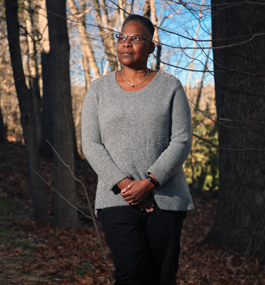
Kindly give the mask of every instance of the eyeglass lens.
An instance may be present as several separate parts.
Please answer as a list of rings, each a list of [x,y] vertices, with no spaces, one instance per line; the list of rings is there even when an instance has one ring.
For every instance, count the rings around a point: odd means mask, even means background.
[[[132,43],[138,43],[143,42],[143,37],[140,35],[129,35],[117,34],[117,38],[119,43],[124,43],[127,39],[128,37]]]

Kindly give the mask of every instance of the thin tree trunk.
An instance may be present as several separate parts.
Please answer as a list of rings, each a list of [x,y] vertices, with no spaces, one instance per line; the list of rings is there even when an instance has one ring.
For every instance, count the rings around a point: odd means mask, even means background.
[[[193,73],[192,69],[193,69],[194,64],[195,64],[193,60],[191,60],[191,61],[188,66],[190,70],[188,75],[186,87],[186,93],[188,98],[194,102],[196,98],[191,94],[191,81]],[[192,52],[191,59],[194,59],[195,58],[195,54],[197,50],[196,49],[198,34],[201,24],[200,20],[197,25],[197,27],[195,33],[193,37],[193,48],[194,48]]]
[[[28,77],[31,94],[32,92],[33,109],[34,113],[35,127],[36,139],[38,148],[40,147],[41,141],[41,101],[40,96],[39,79],[38,62],[36,49],[36,45],[34,31],[33,13],[34,11],[29,0],[24,1],[25,8],[24,12],[25,20],[25,24],[27,33],[28,55],[28,63],[29,71]]]
[[[86,84],[86,89],[87,91],[89,87],[91,82],[90,66],[89,62],[89,58],[86,52],[85,43],[86,45],[85,39],[85,35],[81,34],[80,36],[81,40],[82,57],[82,61],[83,65],[84,73]],[[80,3],[80,13],[81,17],[80,18],[81,23],[85,28],[85,32],[86,30],[86,16],[85,12],[86,8],[86,2],[85,0],[81,0]],[[71,0],[73,1],[75,0]],[[80,34],[80,31],[79,32]]]
[[[18,9],[17,0],[5,0],[6,10],[6,16],[8,35],[10,53],[13,70],[14,78],[19,104],[21,115],[21,123],[22,123],[26,154],[29,172],[29,178],[35,216],[37,220],[48,220],[47,208],[46,208],[44,195],[42,182],[40,179],[32,170],[33,169],[38,173],[40,173],[40,164],[35,132],[33,108],[31,95],[26,85],[22,62],[19,38],[19,34]]]
[[[232,46],[226,48],[214,49],[214,63],[217,115],[218,121],[222,124],[218,125],[220,152],[218,205],[214,223],[206,241],[219,247],[225,248],[227,247],[240,252],[245,252],[255,255],[265,256],[265,160],[265,97],[264,93],[265,87],[265,52],[265,38],[264,34],[265,20],[265,7],[260,0],[256,0],[238,5],[233,5],[231,0],[212,0],[212,26],[213,46],[217,48],[223,46]]]
[[[149,19],[151,15],[151,13],[150,0],[145,0],[143,15],[145,17]]]
[[[121,9],[119,9],[120,16],[120,20],[122,24],[123,23],[125,18],[124,11]],[[123,8],[123,1],[122,0],[118,0],[119,4],[119,7]]]
[[[84,67],[86,82],[87,89],[88,89],[91,79],[90,73],[89,70],[89,66],[90,66],[95,77],[100,77],[100,74],[99,69],[96,62],[91,42],[86,32],[86,28],[84,20],[80,19],[76,16],[80,15],[75,3],[74,0],[68,0],[69,5],[72,10],[72,12],[75,16],[76,19],[78,19],[78,30],[81,37],[81,46],[82,50]],[[86,72],[86,68],[88,69]]]
[[[152,21],[155,27],[154,38],[154,39],[156,43],[157,48],[156,59],[156,70],[158,70],[160,69],[161,55],[162,46],[161,46],[159,37],[158,30],[156,26],[157,25],[156,14],[155,2],[154,0],[150,0],[151,15]]]
[[[117,57],[114,40],[112,31],[104,29],[104,28],[110,28],[109,24],[110,22],[109,18],[107,14],[106,5],[104,0],[101,1],[101,4],[103,12],[103,18],[105,22],[105,27],[101,18],[100,7],[98,0],[93,0],[94,5],[96,14],[96,20],[99,26],[99,30],[107,57],[112,71],[116,70],[118,66]]]
[[[49,141],[53,146],[53,120],[52,97],[52,90],[51,79],[50,58],[50,54],[45,52],[46,51],[42,51],[41,55],[42,73],[43,86],[42,107],[42,139],[40,149],[40,153],[47,157],[52,157],[53,155],[53,151],[47,141]]]
[[[199,108],[201,96],[202,94],[203,85],[207,70],[208,70],[208,62],[210,50],[210,48],[207,53],[207,56],[206,61],[204,65],[204,68],[202,77],[200,83],[200,85],[196,100],[195,106],[195,110],[197,110]]]
[[[49,53],[50,49],[48,29],[47,13],[46,8],[46,0],[39,0],[40,10],[38,24],[39,22],[39,31],[42,36],[40,44],[41,48],[40,51],[41,55],[42,77],[42,116],[41,120],[42,124],[41,131],[42,129],[42,137],[40,149],[40,153],[48,157],[52,157],[53,151],[49,144],[46,142],[49,141],[53,146],[53,123],[52,100],[52,94],[51,90],[52,86],[51,80],[50,57]]]
[[[74,134],[70,86],[69,53],[69,44],[66,20],[66,0],[46,0],[48,15],[48,19],[50,46],[50,59],[51,69],[52,87],[53,119],[54,127],[53,131],[54,147],[57,152],[64,162],[70,166],[74,171]],[[76,205],[75,183],[74,179],[56,155],[54,155],[55,179],[55,189],[68,201],[74,205]],[[77,226],[77,211],[57,194],[55,194],[55,222],[58,227]]]

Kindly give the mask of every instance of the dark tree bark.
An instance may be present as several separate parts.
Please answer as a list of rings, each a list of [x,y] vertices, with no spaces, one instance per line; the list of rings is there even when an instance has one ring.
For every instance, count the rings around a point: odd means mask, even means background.
[[[40,149],[40,153],[44,155],[46,157],[52,157],[53,155],[53,151],[47,141],[49,141],[53,146],[53,117],[52,106],[51,77],[50,62],[50,58],[49,53],[42,52],[41,54],[42,72],[43,86],[42,107],[42,116],[41,120],[42,126],[41,128],[42,132],[42,137]]]
[[[73,142],[74,134],[70,86],[69,55],[69,45],[66,18],[66,0],[46,0],[46,4],[48,13],[48,21],[50,45],[50,63],[52,84],[51,88],[53,111],[53,131],[54,147],[57,152],[64,162],[70,166],[74,171],[74,149]],[[54,155],[55,179],[55,189],[69,202],[76,206],[76,202],[75,183],[74,179],[69,172],[56,155]],[[77,211],[59,196],[55,193],[55,222],[58,227],[77,226]]]
[[[13,71],[16,90],[18,98],[21,115],[21,121],[25,143],[26,156],[28,165],[29,173],[30,185],[33,202],[35,216],[37,220],[48,220],[48,214],[45,202],[42,181],[32,170],[33,169],[38,173],[40,173],[40,164],[35,132],[33,108],[31,94],[26,86],[24,73],[22,65],[21,53],[19,39],[19,34],[18,9],[17,0],[5,0],[6,10],[6,16],[8,36],[10,54]]]
[[[28,80],[30,87],[30,91],[32,94],[32,99],[34,116],[35,130],[37,145],[40,149],[41,139],[41,101],[39,83],[39,76],[38,63],[36,43],[36,39],[34,35],[35,26],[34,15],[34,9],[32,4],[30,0],[25,0],[24,3],[25,24],[25,28],[27,32],[27,36],[28,60]]]
[[[40,43],[41,62],[42,80],[42,97],[41,104],[42,108],[41,121],[41,129],[42,133],[41,136],[41,140],[40,153],[46,157],[53,157],[53,151],[47,141],[48,141],[53,145],[53,117],[52,109],[51,78],[50,61],[50,57],[49,53],[50,49],[49,36],[47,26],[48,25],[46,4],[46,0],[39,0],[38,3],[41,12],[38,15],[38,28],[41,35],[42,35]]]
[[[230,248],[236,251],[257,255],[265,256],[265,133],[265,44],[265,37],[264,33],[265,21],[265,7],[260,0],[254,0],[248,3],[243,2],[238,5],[231,0],[212,0],[212,25],[213,47],[227,46],[226,48],[214,49],[214,62],[216,97],[219,138],[220,152],[220,170],[218,198],[218,205],[214,224],[208,236],[206,241],[222,248]]]

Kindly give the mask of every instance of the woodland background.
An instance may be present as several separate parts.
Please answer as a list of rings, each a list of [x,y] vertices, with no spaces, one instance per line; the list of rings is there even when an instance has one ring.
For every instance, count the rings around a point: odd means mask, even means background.
[[[265,98],[264,94],[265,56],[265,4],[261,1],[202,0],[186,1],[155,1],[55,0],[6,0],[0,7],[0,167],[1,171],[0,194],[1,199],[0,226],[1,257],[0,264],[4,265],[0,275],[1,284],[104,284],[112,282],[108,266],[112,267],[110,256],[103,239],[100,226],[93,216],[96,176],[83,157],[80,142],[80,117],[83,99],[92,80],[109,72],[121,68],[116,56],[115,45],[115,33],[120,30],[121,24],[128,13],[137,13],[150,18],[156,27],[154,39],[157,45],[156,52],[149,58],[149,66],[156,69],[162,69],[180,78],[190,101],[193,123],[193,148],[185,164],[185,172],[197,209],[188,215],[183,231],[182,252],[178,277],[179,284],[265,284],[264,262],[265,250]]]

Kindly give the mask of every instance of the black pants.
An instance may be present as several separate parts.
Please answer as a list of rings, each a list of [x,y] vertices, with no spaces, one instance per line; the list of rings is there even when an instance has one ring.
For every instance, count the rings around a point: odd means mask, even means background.
[[[110,249],[115,269],[114,276],[116,280],[115,285],[121,285],[127,284],[136,285],[154,285],[158,284],[167,285],[176,285],[176,275],[178,268],[178,262],[180,250],[180,238],[183,221],[187,212],[168,211],[160,210],[156,204],[152,213],[143,212],[132,206],[113,207],[99,210],[98,216],[102,224],[102,228],[105,235],[105,239]]]

